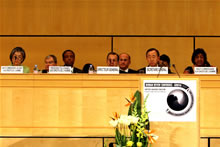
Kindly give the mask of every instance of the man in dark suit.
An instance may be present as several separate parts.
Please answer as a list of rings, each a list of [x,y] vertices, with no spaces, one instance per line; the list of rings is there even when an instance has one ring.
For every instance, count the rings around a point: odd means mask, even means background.
[[[75,57],[75,53],[71,50],[65,50],[62,55],[64,63],[64,66],[71,66],[73,69],[73,71],[71,72],[76,73],[83,73],[81,72],[83,71],[78,68],[74,67]]]
[[[118,66],[119,56],[117,53],[113,52],[109,52],[107,56],[107,61],[106,59],[107,66]]]
[[[159,51],[155,48],[151,48],[147,50],[146,53],[146,59],[148,63],[148,67],[158,67],[160,56],[160,55]],[[141,73],[146,73],[146,68],[144,67],[140,69],[137,71]]]
[[[121,53],[119,56],[119,61],[120,73],[136,73],[138,72],[134,70],[129,68],[130,62],[131,64],[131,59],[129,54],[125,53]]]

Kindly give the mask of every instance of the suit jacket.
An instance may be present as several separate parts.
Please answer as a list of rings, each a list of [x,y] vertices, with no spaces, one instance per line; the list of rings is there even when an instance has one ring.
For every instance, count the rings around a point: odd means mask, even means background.
[[[84,72],[80,69],[75,67],[73,69],[73,73],[82,73]]]
[[[72,73],[82,73],[84,72],[80,69],[76,67],[74,67]],[[66,66],[68,65],[63,65]]]
[[[132,69],[128,69],[128,72],[126,72],[122,70],[119,71],[119,73],[139,73],[137,71]]]
[[[44,69],[40,72],[43,73],[47,73],[49,72],[45,69]]]
[[[144,67],[140,69],[136,72],[141,73],[146,73],[146,67]]]

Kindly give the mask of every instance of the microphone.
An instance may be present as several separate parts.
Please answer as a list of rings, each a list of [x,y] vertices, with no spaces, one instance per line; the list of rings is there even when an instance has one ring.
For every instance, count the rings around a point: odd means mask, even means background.
[[[179,78],[181,78],[176,68],[175,64],[172,64],[172,65],[176,72]]]
[[[160,68],[157,75],[157,79],[159,77],[160,73],[161,70],[164,65],[162,62],[159,66],[160,66]]]

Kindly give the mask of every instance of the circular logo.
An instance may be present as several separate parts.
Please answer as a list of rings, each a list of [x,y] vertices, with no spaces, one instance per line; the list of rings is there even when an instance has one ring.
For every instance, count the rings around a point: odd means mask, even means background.
[[[168,96],[167,99],[167,103],[170,108],[176,111],[180,111],[186,108],[187,104],[188,106],[189,99],[187,95],[183,90],[177,89],[172,91],[171,91]]]
[[[187,89],[175,89],[170,92],[167,97],[167,104],[169,108],[167,110],[168,113],[172,115],[179,116],[184,115],[190,111],[193,105],[193,96],[191,91],[188,86]]]

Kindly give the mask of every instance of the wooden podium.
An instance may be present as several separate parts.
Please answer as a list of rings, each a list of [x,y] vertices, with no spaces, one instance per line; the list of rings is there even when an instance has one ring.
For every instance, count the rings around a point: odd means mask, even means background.
[[[76,146],[91,146],[102,146],[104,141],[109,140],[108,137],[114,137],[114,132],[108,122],[112,113],[116,111],[122,113],[127,114],[127,108],[123,106],[126,102],[124,97],[128,97],[137,90],[141,90],[141,78],[156,78],[155,75],[92,75],[85,74],[63,75],[35,74],[15,74],[11,75],[7,74],[0,74],[0,147],[10,147],[39,146],[43,147]],[[217,101],[217,97],[212,97],[220,94],[219,90],[220,76],[192,76],[186,75],[181,78],[199,78],[200,82],[200,96],[201,100],[199,106],[200,122],[194,123],[169,123],[161,125],[156,123],[151,123],[151,128],[160,128],[156,134],[160,136],[167,136],[163,139],[159,139],[154,146],[199,146],[199,142],[199,137],[214,136],[220,135],[216,129],[220,121],[217,117],[218,104],[210,105]],[[179,78],[175,75],[170,75],[162,76],[158,77],[168,79]],[[188,136],[192,140],[186,140],[184,136]],[[167,132],[162,128],[168,128]],[[211,96],[212,102],[209,102]],[[191,137],[198,138],[195,140]],[[213,118],[216,120],[212,122]]]
[[[175,146],[180,147],[184,147],[188,146],[193,147],[200,147],[200,126],[199,121],[200,123],[199,116],[199,82],[198,78],[188,78],[162,77],[160,78],[141,78],[142,92],[142,98],[147,97],[143,95],[148,95],[147,102],[151,104],[147,105],[152,105],[153,109],[152,110],[148,107],[146,108],[150,111],[149,115],[150,123],[150,129],[155,130],[155,134],[159,136],[158,141],[152,146],[157,147],[164,146],[171,147]],[[168,103],[168,93],[175,91],[182,91],[184,90],[188,96],[193,96],[187,98],[188,102],[187,106],[181,111],[176,110],[171,113],[168,112],[170,108],[167,103]],[[151,113],[157,115],[152,119]],[[183,84],[188,82],[188,85]],[[145,84],[151,86],[145,86]],[[189,85],[193,83],[190,87]],[[173,86],[176,84],[177,86]],[[164,106],[165,103],[165,108]]]

